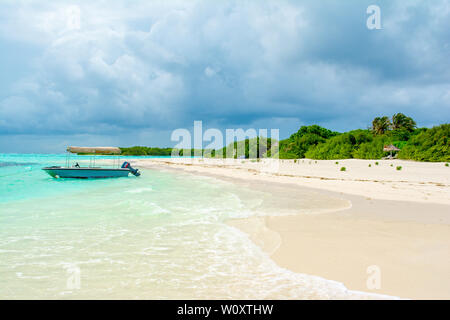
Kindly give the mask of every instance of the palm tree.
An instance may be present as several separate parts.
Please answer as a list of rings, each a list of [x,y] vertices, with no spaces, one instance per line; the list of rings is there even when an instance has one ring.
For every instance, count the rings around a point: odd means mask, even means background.
[[[401,113],[397,113],[392,116],[392,128],[393,130],[400,129],[405,129],[409,131],[413,131],[416,127],[416,123],[411,117],[407,117],[407,116]]]
[[[382,116],[384,117],[377,117],[373,120],[372,125],[372,129],[375,134],[383,134],[391,127],[391,123],[388,117],[386,116]]]

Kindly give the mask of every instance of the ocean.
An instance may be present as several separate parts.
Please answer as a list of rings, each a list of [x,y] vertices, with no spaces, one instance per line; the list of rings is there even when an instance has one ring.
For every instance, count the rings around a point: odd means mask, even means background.
[[[273,195],[209,177],[201,177],[178,172],[144,169],[140,177],[91,180],[54,179],[40,169],[45,166],[65,164],[65,155],[17,154],[0,154],[0,299],[295,299],[366,298],[366,294],[349,291],[340,283],[309,275],[294,273],[278,266],[243,233],[227,224],[230,219],[272,214],[287,214],[277,212],[276,206],[265,205],[274,203]],[[323,203],[323,199],[311,200],[313,195],[305,195],[305,207],[310,203]],[[88,163],[87,156],[72,156],[72,161]],[[126,158],[133,164],[133,157]]]

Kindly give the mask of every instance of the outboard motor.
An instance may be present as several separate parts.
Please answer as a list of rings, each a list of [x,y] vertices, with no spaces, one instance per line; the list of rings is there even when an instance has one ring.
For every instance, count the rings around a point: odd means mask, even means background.
[[[121,167],[122,168],[128,168],[130,171],[134,176],[139,176],[141,175],[138,169],[136,169],[132,168],[129,162],[124,162]]]

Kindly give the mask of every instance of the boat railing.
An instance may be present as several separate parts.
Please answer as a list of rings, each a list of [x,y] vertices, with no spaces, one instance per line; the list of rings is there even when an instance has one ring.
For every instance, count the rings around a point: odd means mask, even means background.
[[[73,158],[71,152],[66,152],[66,156],[65,165],[67,167],[74,167],[77,163],[81,167],[96,168],[98,160],[97,156],[100,156],[100,155],[95,153],[91,154],[78,154],[75,156]],[[106,168],[120,168],[122,159],[121,155],[101,155],[101,161],[100,166]],[[89,156],[89,159],[79,157]]]

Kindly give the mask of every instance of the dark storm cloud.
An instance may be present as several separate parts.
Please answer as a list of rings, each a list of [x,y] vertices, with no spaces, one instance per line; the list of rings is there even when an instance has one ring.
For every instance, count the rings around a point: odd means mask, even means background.
[[[274,124],[294,130],[301,124],[317,123],[341,130],[367,126],[374,116],[404,112],[414,117],[420,125],[431,125],[449,121],[450,117],[450,6],[449,0],[425,1],[375,1],[381,8],[382,30],[368,30],[366,26],[366,8],[374,1],[176,1],[108,2],[108,6],[86,2],[7,2],[0,5],[0,42],[2,49],[0,67],[5,71],[0,74],[0,134],[17,135],[119,135],[129,132],[138,137],[148,130],[169,132],[178,127],[190,127],[194,120],[202,120],[210,126],[226,127]]]

